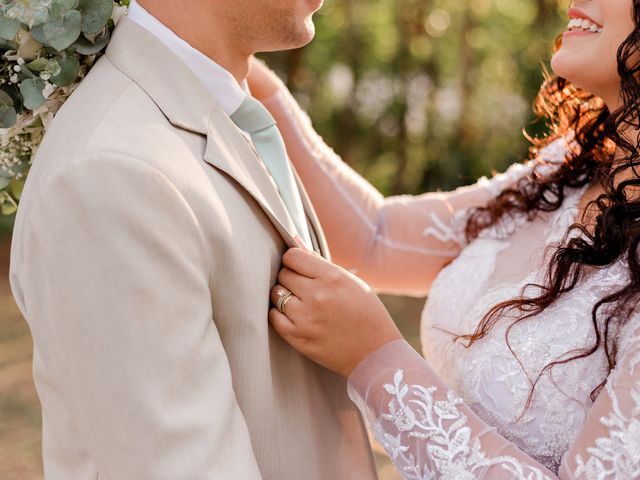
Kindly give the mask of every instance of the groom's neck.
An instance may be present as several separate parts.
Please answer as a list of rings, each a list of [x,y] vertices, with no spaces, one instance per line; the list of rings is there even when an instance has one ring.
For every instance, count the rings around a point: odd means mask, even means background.
[[[234,26],[225,23],[223,15],[215,15],[214,8],[215,2],[185,2],[181,8],[176,8],[176,2],[164,0],[138,0],[138,3],[157,19],[188,43],[231,73],[241,85],[246,78],[249,71],[252,52],[242,50],[243,39],[234,34]]]

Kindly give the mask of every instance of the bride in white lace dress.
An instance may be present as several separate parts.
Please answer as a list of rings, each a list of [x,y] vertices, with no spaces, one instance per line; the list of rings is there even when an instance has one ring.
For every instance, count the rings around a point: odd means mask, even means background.
[[[575,0],[570,11],[571,22],[551,65],[558,76],[545,83],[538,102],[541,111],[554,119],[552,136],[540,142],[529,162],[512,166],[507,172],[455,191],[384,199],[325,145],[291,96],[263,67],[257,66],[251,80],[253,89],[276,117],[291,156],[315,204],[335,259],[346,271],[298,248],[287,252],[273,297],[275,305],[288,290],[294,295],[270,313],[272,325],[291,345],[321,364],[349,378],[350,394],[405,479],[640,479],[640,311],[636,311],[640,289],[640,219],[639,176],[630,166],[640,164],[637,127],[640,98],[638,73],[640,0]],[[423,359],[403,340],[376,296],[354,273],[382,292],[429,295],[422,322]]]

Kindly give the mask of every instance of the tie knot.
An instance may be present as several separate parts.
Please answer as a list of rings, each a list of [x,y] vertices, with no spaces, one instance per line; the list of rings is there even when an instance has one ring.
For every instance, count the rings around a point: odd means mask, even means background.
[[[248,95],[238,109],[230,116],[233,122],[241,129],[251,134],[254,134],[275,126],[276,122],[266,108],[258,101]]]

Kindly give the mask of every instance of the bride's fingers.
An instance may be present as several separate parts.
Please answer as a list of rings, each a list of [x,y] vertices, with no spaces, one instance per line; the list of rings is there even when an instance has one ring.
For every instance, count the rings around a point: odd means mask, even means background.
[[[284,253],[283,259],[283,265],[293,271],[310,278],[314,278],[322,274],[322,273],[327,267],[327,261],[318,255],[312,252],[298,248],[293,248]]]
[[[275,331],[289,343],[291,343],[295,337],[296,330],[295,326],[288,317],[281,313],[275,308],[271,308],[269,312],[269,321]]]
[[[290,321],[295,323],[295,319],[299,317],[303,307],[301,300],[294,294],[285,304],[283,309],[285,315]],[[273,305],[277,306],[279,301],[283,294],[283,290],[285,294],[290,290],[280,285],[276,285],[271,292],[271,300]]]
[[[313,280],[305,276],[299,274],[287,268],[283,268],[278,275],[278,283],[296,295],[299,299],[305,299],[307,295],[312,289]]]

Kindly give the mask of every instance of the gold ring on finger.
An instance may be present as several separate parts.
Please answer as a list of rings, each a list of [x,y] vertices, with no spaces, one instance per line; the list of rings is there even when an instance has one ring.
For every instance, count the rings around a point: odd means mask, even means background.
[[[280,285],[278,285],[273,289],[275,290],[277,299],[275,303],[278,305],[282,298],[283,297],[288,294],[291,293],[289,290],[284,287]]]
[[[278,300],[277,307],[278,311],[283,314],[286,315],[285,310],[287,304],[294,296],[293,292],[288,291],[282,295]]]

